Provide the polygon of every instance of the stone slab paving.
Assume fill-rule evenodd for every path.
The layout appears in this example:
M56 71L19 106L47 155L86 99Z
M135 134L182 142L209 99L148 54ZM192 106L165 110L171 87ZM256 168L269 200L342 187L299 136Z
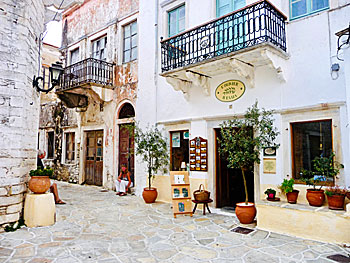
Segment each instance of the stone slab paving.
M174 220L170 204L158 203L146 205L141 198L129 195L122 197L116 196L114 191L101 192L101 188L93 186L82 186L61 182L57 182L61 198L66 201L66 205L57 206L57 221L54 226L33 228L23 228L11 233L0 233L0 263L5 262L17 263L28 262L35 263L106 262L119 262L123 263L136 262L144 263L163 262L179 262L183 263L198 262L224 263L229 262L287 262L334 262L325 257L338 253L347 256L350 250L336 245L291 237L263 231L257 229L246 236L229 230L239 225L237 218L233 215L214 213L203 216L199 209L193 217L185 216L179 216Z

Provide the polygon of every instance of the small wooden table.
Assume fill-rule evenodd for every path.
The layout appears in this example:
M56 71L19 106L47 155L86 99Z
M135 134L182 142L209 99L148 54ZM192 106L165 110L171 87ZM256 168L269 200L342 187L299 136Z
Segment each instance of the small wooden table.
M193 211L193 215L195 212L198 204L203 204L203 215L205 215L205 208L207 208L209 213L211 213L210 209L209 208L208 203L210 203L214 201L211 199L207 199L209 200L202 201L192 200L192 201L195 205Z

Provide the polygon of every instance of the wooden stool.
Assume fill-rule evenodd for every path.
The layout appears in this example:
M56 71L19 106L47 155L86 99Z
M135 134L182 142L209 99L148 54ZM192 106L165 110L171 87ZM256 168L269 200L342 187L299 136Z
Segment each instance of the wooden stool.
M205 208L207 208L209 213L211 213L210 209L209 208L208 203L210 203L214 201L211 199L207 199L209 200L202 201L192 200L193 203L195 203L195 206L193 210L193 215L195 212L198 204L203 204L203 215L205 215Z

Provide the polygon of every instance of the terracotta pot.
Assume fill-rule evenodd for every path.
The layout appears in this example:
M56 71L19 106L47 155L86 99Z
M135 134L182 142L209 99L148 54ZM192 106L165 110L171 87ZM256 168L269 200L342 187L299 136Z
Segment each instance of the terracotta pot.
M254 203L248 202L248 205L245 205L245 202L240 202L242 203L237 203L236 206L235 212L237 217L242 224L249 224L253 222L256 215L256 209Z
M344 210L344 205L345 195L336 195L328 196L327 194L327 197L329 209L336 210Z
M318 207L322 206L325 199L324 192L324 190L321 190L307 189L307 192L306 197L308 201L310 206L314 206Z
M49 176L31 176L31 177L28 183L28 188L35 194L44 194L50 187L50 180Z
M144 190L142 194L143 198L146 203L154 203L157 197L158 193L157 194L157 190L158 189L154 188L149 189L147 186L145 189L144 187Z
M275 198L275 194L271 193L269 193L268 196L268 198L273 199Z
M299 190L293 190L293 191L286 194L288 202L288 203L295 204L297 203L298 193L299 195Z

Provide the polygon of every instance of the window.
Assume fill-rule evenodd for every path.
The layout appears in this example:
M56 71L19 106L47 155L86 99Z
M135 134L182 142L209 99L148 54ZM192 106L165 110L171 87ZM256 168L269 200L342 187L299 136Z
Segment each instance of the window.
M290 0L290 15L291 19L295 19L301 17L314 13L324 10L328 8L329 8L329 0Z
M47 133L47 158L49 159L53 159L54 157L54 132L52 131L48 132Z
M184 162L187 164L189 163L189 131L175 131L170 133L171 138L171 149L170 153L171 159L171 170L173 171L177 171L181 170L181 163Z
M65 153L65 163L73 163L75 159L75 133L73 132L68 132L70 133L65 133L65 140L66 144Z
M93 41L92 44L92 58L98 59L101 60L106 61L106 52L107 40L107 36L105 36Z
M137 35L137 23L136 21L124 26L123 31L123 62L129 62L133 60L137 59L137 40L138 42Z
M183 5L169 12L168 13L168 33L169 37L173 36L185 30L185 5Z
M75 49L70 52L70 65L77 63L79 60L79 48L77 48Z
M291 124L292 131L293 161L293 177L296 179L300 179L300 174L302 169L311 170L313 169L312 161L317 157L323 156L324 157L329 157L332 151L332 120L322 120L324 121L319 121L296 123Z

